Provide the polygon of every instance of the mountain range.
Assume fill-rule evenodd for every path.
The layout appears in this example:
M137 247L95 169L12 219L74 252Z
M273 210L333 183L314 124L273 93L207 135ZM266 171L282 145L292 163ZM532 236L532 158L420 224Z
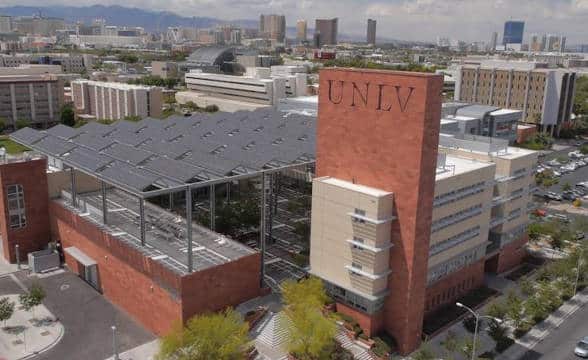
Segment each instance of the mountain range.
M259 21L246 19L241 20L227 21L209 17L185 17L171 12L157 11L152 11L136 8L130 8L114 5L114 6L92 5L94 6L77 7L71 6L52 6L48 7L38 6L22 6L0 7L0 14L12 16L24 16L41 15L45 17L52 17L63 18L69 23L81 22L90 23L95 19L105 19L107 25L126 26L136 26L141 27L150 32L165 31L168 27L179 26L202 28L209 28L221 24L233 24L240 27L249 28L256 28Z

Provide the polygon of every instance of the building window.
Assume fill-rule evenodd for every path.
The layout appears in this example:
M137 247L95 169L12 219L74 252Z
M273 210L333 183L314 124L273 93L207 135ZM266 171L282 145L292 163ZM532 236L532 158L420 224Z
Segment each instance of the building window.
M8 210L10 222L10 227L14 229L26 227L26 213L25 208L24 193L22 185L18 184L14 184L7 187Z
M353 268L361 270L362 269L362 265L354 262L353 261L351 265L352 267Z

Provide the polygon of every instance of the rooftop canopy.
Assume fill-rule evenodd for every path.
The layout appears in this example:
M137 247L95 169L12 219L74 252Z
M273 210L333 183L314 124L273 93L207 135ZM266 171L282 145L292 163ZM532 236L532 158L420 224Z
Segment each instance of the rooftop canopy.
M200 48L196 50L187 58L186 62L210 66L215 65L222 65L223 62L232 61L234 60L234 48L229 47L217 46L206 46Z
M254 176L262 172L314 163L315 145L315 118L298 114L280 112L270 109L262 109L253 112L245 111L233 113L199 114L188 117L172 117L166 120L147 118L138 122L120 121L111 125L93 122L76 129L62 125L58 125L47 130L21 129L9 135L13 140L47 156L61 160L64 164L77 169L138 196L147 197L180 190L188 186L196 187L233 180L234 178Z

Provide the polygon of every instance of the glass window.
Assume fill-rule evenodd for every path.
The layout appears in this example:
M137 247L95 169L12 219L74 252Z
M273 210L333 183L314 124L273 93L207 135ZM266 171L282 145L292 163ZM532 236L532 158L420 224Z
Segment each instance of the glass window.
M24 193L22 185L18 184L14 184L12 185L8 185L7 190L8 214L9 212L10 226L12 228L21 228L26 226L26 213L25 206Z

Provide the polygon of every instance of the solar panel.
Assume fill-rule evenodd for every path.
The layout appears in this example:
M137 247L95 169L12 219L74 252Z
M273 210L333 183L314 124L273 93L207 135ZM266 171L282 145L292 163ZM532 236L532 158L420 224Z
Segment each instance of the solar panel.
M94 172L112 162L112 159L101 155L94 152L90 150L78 147L66 155L63 159L68 163L76 167Z
M154 155L147 151L136 148L125 144L116 143L108 148L104 150L104 154L108 155L120 161L127 162L132 164L137 165Z
M77 147L77 145L71 142L68 142L58 138L52 136L48 136L34 144L35 148L51 156L58 157L62 155L67 153L73 149Z
M23 143L27 145L31 145L42 139L48 135L32 129L28 127L25 127L10 134L10 137L18 142Z
M62 124L59 124L47 130L47 133L54 136L67 140L71 139L79 134L78 130Z

